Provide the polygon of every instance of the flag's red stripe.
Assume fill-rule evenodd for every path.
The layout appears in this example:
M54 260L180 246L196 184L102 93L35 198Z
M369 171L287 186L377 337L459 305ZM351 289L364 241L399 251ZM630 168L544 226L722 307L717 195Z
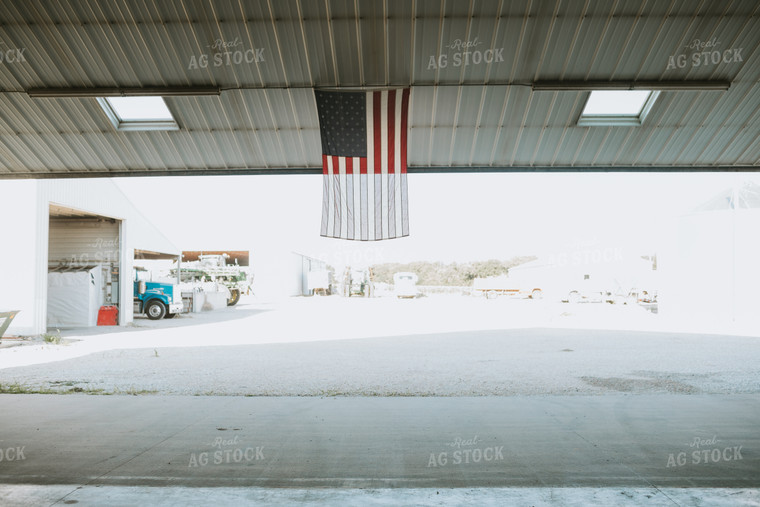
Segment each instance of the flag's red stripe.
M353 158L351 157L347 157L345 158L346 164L346 174L353 174Z
M372 133L374 141L374 173L379 175L382 171L382 153L381 110L381 92L373 92L373 133Z
M339 165L340 157L338 156L333 156L332 159L333 159L332 164L332 174L340 174Z
M388 169L389 173L395 172L395 121L396 123L395 110L396 90L391 90L388 92L387 111L387 125L388 133L387 131L388 141Z
M360 173L363 174L367 174L367 159L366 157L362 157L358 160L360 160Z
M322 156L323 166L323 174L327 175L328 173L328 160L327 155L323 154Z
M402 101L400 127L401 128L400 135L400 155L401 173L407 173L407 139L408 115L410 89L407 88L402 91Z

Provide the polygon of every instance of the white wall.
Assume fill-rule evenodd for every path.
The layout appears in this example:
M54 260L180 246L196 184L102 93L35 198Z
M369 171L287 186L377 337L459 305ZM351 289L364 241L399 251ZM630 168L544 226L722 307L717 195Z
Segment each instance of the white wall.
M665 283L661 292L661 313L678 320L691 323L738 325L760 325L760 236L760 209L739 209L733 210L699 212L680 217L675 224L672 243L662 258L661 267Z
M47 265L47 253L43 250L38 229L37 202L38 195L37 182L29 180L22 181L0 181L0 311L21 310L5 334L32 334L37 332L38 326L35 317L45 305L44 295L37 292L38 262L41 258ZM44 284L48 280L45 275Z

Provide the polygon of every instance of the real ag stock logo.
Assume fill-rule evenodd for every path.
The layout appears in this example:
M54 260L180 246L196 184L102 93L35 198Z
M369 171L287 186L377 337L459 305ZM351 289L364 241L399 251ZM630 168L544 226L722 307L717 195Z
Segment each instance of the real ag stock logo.
M695 450L688 452L684 451L677 453L670 453L668 457L666 468L685 466L689 464L695 465L724 462L743 460L741 452L743 446L726 446L718 445L720 441L715 434L711 439L704 439L697 437L687 444L689 448Z
M8 46L2 41L0 41L0 64L25 63L26 61L24 53L27 48L12 48L4 49Z
M464 439L457 437L451 442L444 444L448 447L455 450L430 454L427 467L441 467L449 465L458 465L485 462L503 461L504 457L503 452L504 446L490 446L482 447L483 442L477 435L470 439Z
M24 452L25 446L17 446L13 447L0 447L0 462L7 462L22 461L26 459Z
M209 54L192 55L189 61L187 70L201 69L205 69L210 66L217 67L258 63L266 61L264 55L265 48L250 48L246 49L244 44L238 36L233 40L216 39L213 43L205 46L213 52Z
M681 69L687 67L714 66L722 63L727 64L739 63L744 61L742 54L743 48L734 48L720 49L721 42L714 36L711 40L705 40L695 39L682 48L684 53L669 56L666 70Z
M481 41L476 37L472 40L455 39L443 47L446 51L441 49L437 55L430 55L427 66L427 70L444 69L450 65L453 67L463 67L471 65L476 65L498 63L504 62L504 48L497 48L481 49L480 46L485 45L485 42Z
M239 438L236 434L235 438L225 439L221 437L216 437L210 445L213 450L191 454L188 467L194 467L235 463L248 463L256 461L264 461L264 446L248 447L243 448L240 444Z

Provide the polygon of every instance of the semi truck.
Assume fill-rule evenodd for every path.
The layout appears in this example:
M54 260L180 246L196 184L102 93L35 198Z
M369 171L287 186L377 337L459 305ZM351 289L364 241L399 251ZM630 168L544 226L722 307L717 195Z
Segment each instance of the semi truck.
M145 314L150 320L159 320L163 318L172 318L183 311L183 303L179 286L171 283L149 281L145 279L145 275L146 271L136 269L134 283L134 314Z

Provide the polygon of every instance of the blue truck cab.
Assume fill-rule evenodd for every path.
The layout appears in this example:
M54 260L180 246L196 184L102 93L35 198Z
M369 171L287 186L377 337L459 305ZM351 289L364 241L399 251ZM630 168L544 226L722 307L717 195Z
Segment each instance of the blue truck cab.
M145 276L147 272L140 270L135 270L134 291L134 310L135 314L145 314L150 320L158 320L164 318L172 318L183 311L183 305L180 288L175 284L160 282L147 281Z

